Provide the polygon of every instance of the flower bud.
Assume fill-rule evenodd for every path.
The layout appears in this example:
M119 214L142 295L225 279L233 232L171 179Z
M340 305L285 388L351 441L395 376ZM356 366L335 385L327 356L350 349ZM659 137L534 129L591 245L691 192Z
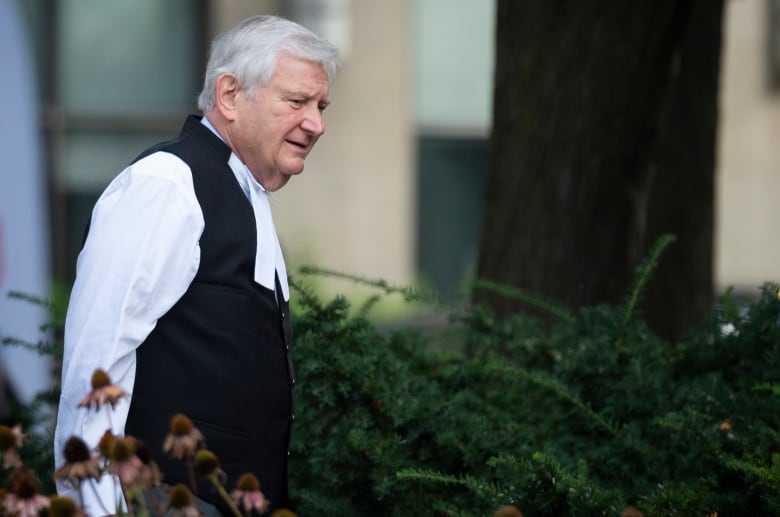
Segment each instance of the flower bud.
M191 492L187 486L183 484L178 484L172 488L168 496L168 506L172 508L180 509L192 505L192 496Z
M206 449L202 449L196 452L194 459L195 468L199 475L208 476L217 472L219 468L219 461L217 456L212 452Z
M59 496L55 495L50 498L49 505L49 517L75 517L77 514L77 508L75 503L71 498L64 496Z
M128 461L135 453L135 444L133 438L125 437L116 440L112 445L110 459L120 463Z

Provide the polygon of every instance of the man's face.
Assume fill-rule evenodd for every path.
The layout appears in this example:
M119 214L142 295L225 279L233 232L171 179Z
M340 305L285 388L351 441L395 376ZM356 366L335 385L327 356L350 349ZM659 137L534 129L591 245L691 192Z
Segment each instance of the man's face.
M291 176L302 172L305 159L325 129L322 112L328 104L328 75L320 64L298 58L288 54L282 54L268 83L251 91L241 90L236 97L236 118L228 128L230 142L234 151L266 190L275 191L285 185Z

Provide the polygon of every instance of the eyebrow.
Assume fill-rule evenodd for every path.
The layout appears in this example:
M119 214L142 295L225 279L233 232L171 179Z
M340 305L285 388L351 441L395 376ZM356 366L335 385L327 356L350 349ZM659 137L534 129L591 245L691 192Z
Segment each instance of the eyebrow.
M301 90L281 90L282 96L286 98L293 97L299 97L303 98L307 100L312 100L316 97L311 94ZM322 100L318 103L324 107L331 105L331 101L327 99Z

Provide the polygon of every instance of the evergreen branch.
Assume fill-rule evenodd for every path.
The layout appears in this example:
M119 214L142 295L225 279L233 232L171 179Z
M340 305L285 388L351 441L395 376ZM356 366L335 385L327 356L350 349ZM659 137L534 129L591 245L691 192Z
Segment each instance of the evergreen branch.
M351 515L355 514L355 510L349 502L349 498L339 498L337 494L333 495L327 495L306 489L298 490L296 497L302 501L306 502L310 506L317 509L319 515Z
M573 315L566 308L547 299L539 295L532 294L519 288L483 279L472 280L469 285L470 289L485 289L496 293L506 298L518 301L546 312L565 322L570 323L574 321Z
M666 248L676 240L675 236L671 234L665 234L658 238L649 254L636 268L636 278L635 283L625 307L625 313L622 321L617 331L618 338L616 345L618 355L622 355L624 337L626 329L640 298L643 293L647 283L658 264L661 255Z
M494 456L489 458L486 463L490 467L495 469L501 467L509 467L513 468L523 464L523 462L519 460L513 455L503 455L498 456Z
M299 303L307 307L314 308L318 310L322 310L322 305L320 300L309 286L297 281L294 277L288 275L288 280L289 286L297 292L300 298Z
M312 266L303 266L299 269L299 273L311 275L319 275L347 280L351 281L358 284L368 286L382 290L387 294L399 294L408 302L421 302L436 305L441 304L437 296L431 290L420 289L409 286L395 286L390 284L384 280L373 280L360 276Z
M40 297L18 291L9 291L7 294L8 298L20 300L32 303L46 308L50 310L54 308L53 304L50 300Z
M33 351L43 356L49 356L56 355L60 352L60 348L56 345L45 341L40 341L36 343L30 342L22 339L11 337L4 337L0 342L2 345L15 346Z
M565 467L553 457L543 452L534 452L532 456L532 460L551 472L553 482L558 485L560 490L572 495L579 494L579 501L608 501L612 504L610 515L619 510L614 504L617 494L601 486L596 482L589 479L587 475L587 465L581 461L578 471L573 471ZM602 511L602 515L607 515L606 511ZM574 503L578 499L570 499Z
M583 414L592 420L600 427L604 429L613 437L618 436L618 430L591 408L577 396L570 391L567 387L556 380L539 373L509 365L497 365L492 367L497 371L507 374L514 377L520 377L557 396L557 397L570 403Z
M494 497L500 494L492 484L467 476L459 477L428 469L407 468L396 472L396 478L400 480L417 480L428 481L443 484L451 484L463 486L478 495Z
M767 467L756 462L752 462L726 455L720 455L719 459L723 465L729 468L755 477L762 482L767 484L775 488L780 488L780 459L776 453L772 458L772 465Z
M368 315L373 307L380 301L380 297L377 295L373 295L366 300L358 309L356 315L357 318L367 319Z
M656 242L651 250L650 254L640 263L636 270L636 278L634 287L626 307L626 312L621 327L621 333L625 328L632 315L636 305L648 281L658 264L661 255L666 248L677 239L673 234L663 234Z
M67 305L67 302L59 301L57 297L51 298L46 298L19 291L9 291L6 296L10 299L26 302L46 310L49 315L49 319L38 326L38 328L41 332L58 331L62 329L64 325L64 310L61 309L62 305Z
M751 389L754 391L767 391L771 393L776 396L780 395L780 384L776 383L761 383L756 385Z

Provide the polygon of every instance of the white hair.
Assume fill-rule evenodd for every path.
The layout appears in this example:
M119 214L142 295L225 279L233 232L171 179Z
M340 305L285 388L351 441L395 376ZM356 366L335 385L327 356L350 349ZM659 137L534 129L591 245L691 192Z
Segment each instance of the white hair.
M330 43L297 23L275 16L255 16L249 18L218 36L213 42L205 73L203 88L198 97L198 108L204 112L210 111L216 106L215 93L216 81L219 76L225 73L231 73L236 77L240 87L247 90L265 85L270 79L281 54L288 53L300 58L321 64L327 73L329 82L333 81L338 63L338 50Z

